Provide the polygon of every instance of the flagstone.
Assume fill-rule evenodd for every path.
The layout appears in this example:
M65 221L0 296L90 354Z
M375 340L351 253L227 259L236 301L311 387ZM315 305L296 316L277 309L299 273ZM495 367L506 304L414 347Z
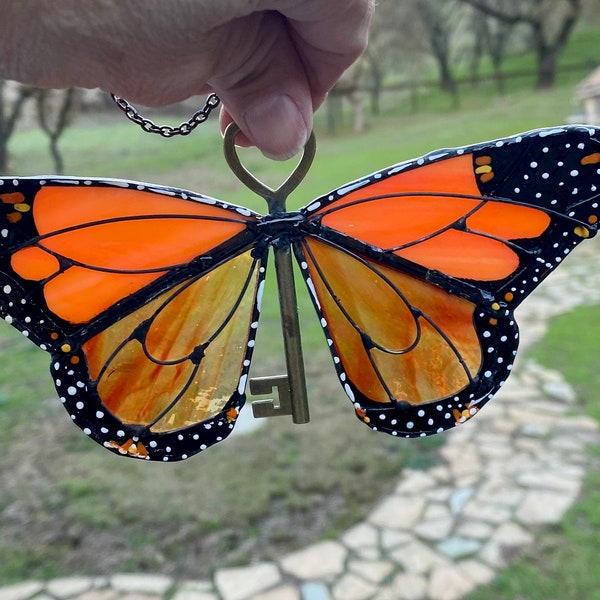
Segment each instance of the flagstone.
M497 529L483 549L480 554L481 559L489 565L496 568L503 568L515 560L521 553L523 548L531 543L534 540L532 534L516 523L506 523Z
M507 505L489 503L484 501L480 502L476 497L465 506L462 513L465 517L495 524L505 523L511 520L511 510L505 506Z
M431 541L437 541L442 540L448 536L454 527L454 519L448 510L448 515L431 518L425 518L414 527L414 532L421 538Z
M425 472L407 469L405 473L403 473L401 481L396 489L396 494L410 494L408 495L420 494L434 487L436 483L435 479L430 475Z
M546 381L541 384L543 392L552 398L566 405L573 404L576 400L576 395L572 387L568 383L563 380L559 380L555 381Z
M562 419L558 424L557 429L560 431L572 431L576 436L580 432L585 432L598 433L599 427L597 422L593 418L583 415L576 416L572 416L566 419Z
M348 562L348 570L359 576L364 580L369 581L375 584L379 584L385 579L394 571L395 567L393 563L384 560L372 561L363 561L354 559Z
M58 600L70 598L76 595L79 595L88 590L92 587L92 581L88 578L61 578L50 581L46 587L47 591ZM0 593L0 599L3 597Z
M496 504L505 507L512 507L517 505L522 502L525 492L514 485L513 481L506 477L498 477L494 476L486 482L482 484L476 495L474 502L481 505L488 504ZM493 519L492 522L498 522Z
M402 573L395 577L391 585L385 588L376 596L375 600L425 600L427 592L427 579L423 576L412 573Z
M524 524L533 525L547 524L558 522L577 497L578 489L564 492L559 492L543 490L535 490L526 494L523 502L516 513L517 519Z
M96 589L85 592L76 599L78 600L122 600L121 595L117 590L110 588L108 589Z
M430 579L428 589L428 600L459 600L476 588L476 583L471 579L466 576L462 569L458 569L453 565L451 566L443 566L435 568Z
M496 575L496 572L488 566L474 559L467 559L458 563L458 568L460 568L464 574L479 586L487 585L492 582Z
M406 572L421 574L429 573L434 566L446 566L449 561L425 544L419 541L415 541L391 552L390 558L403 567Z
M481 521L473 520L468 520L466 521L462 521L455 531L457 535L479 540L487 540L491 535L494 529L492 525Z
M468 557L477 553L482 548L482 542L471 538L454 537L450 537L439 543L436 548L440 553L450 559L454 560Z
M453 493L453 488L448 486L438 486L433 489L426 492L425 497L429 500L440 502L447 502Z
M424 498L420 497L405 497L394 494L386 499L377 506L369 516L368 520L372 525L394 529L409 529L413 527L421 517L426 504Z
M212 593L213 586L211 582L201 580L197 581L193 580L183 581L178 587L176 591L170 600L217 600L216 594Z
M178 590L171 598L170 600L218 600L216 595L209 592L204 591L184 590Z
M309 582L301 585L302 595L302 600L331 600L331 596L327 587L327 586L322 583L318 582Z
M307 580L323 580L328 581L342 574L345 569L345 562L348 555L348 551L340 542L329 541L316 544L297 552L285 556L281 561L281 567L288 573L300 579Z
M449 501L449 506L451 513L455 515L459 514L467 503L471 498L475 492L475 487L464 487L455 489L450 496Z
M341 541L349 548L356 550L360 550L369 547L376 547L379 542L379 531L373 526L367 523L362 523L351 528L341 537Z
M333 594L334 600L369 600L377 590L377 586L371 582L364 579L353 573L347 573L333 586Z
M553 490L573 493L577 494L580 486L582 477L581 473L574 475L573 472L565 468L554 471L531 471L519 474L515 480L518 484L527 488L533 488Z
M163 595L172 585L174 581L170 578L162 575L140 574L117 574L110 577L111 586L115 589L122 592L137 592L150 594Z
M281 574L275 565L271 563L259 563L247 567L224 569L217 571L215 578L215 583L218 591L224 600L247 600L259 593L269 589L278 584L281 580Z
M39 593L43 588L43 584L36 581L30 581L0 588L0 599L5 600L26 600Z
M283 586L258 595L252 597L252 600L301 600L300 592L295 588L291 586Z
M394 530L383 530L381 533L381 543L383 550L388 551L396 548L405 546L411 542L415 541L415 537L410 533Z

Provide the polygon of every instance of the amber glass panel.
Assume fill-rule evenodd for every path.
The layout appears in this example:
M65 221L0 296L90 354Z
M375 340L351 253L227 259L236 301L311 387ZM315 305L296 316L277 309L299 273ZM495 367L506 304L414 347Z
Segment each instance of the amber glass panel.
M190 285L183 284L171 290L90 340L84 346L91 378L98 379L98 392L107 409L124 422L152 426L153 431L171 431L203 421L218 414L235 391L246 351L258 279L256 269L251 276L251 282L244 294L243 287L254 263L248 252L233 259ZM137 324L148 319L152 322L144 340L130 339ZM208 344L198 368L188 355L203 344ZM177 396L181 396L176 405L170 408ZM174 362L168 366L160 362ZM241 295L241 303L235 308Z
M390 401L385 385L393 398L417 405L454 394L469 384L469 377L460 363L458 355L465 361L469 374L474 377L481 365L481 350L473 322L474 305L435 286L390 268L366 261L376 272L355 258L322 242L309 238L304 242L314 257L314 263L307 252L307 261L314 286L336 348L347 376L362 393L373 401L384 403ZM368 336L377 347L367 348L363 336ZM315 265L325 274L322 279ZM448 342L436 327L448 338Z

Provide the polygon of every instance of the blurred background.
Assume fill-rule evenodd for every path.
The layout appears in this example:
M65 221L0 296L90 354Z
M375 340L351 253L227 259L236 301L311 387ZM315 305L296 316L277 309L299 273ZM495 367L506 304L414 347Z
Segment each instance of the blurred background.
M297 427L285 418L256 423L247 415L242 432L185 463L166 465L124 460L104 451L74 427L55 395L48 369L48 356L6 325L0 329L0 586L25 579L75 575L107 575L116 571L157 572L180 578L204 578L217 568L265 560L322 539L331 539L367 516L377 500L391 490L403 468L420 469L434 465L444 438L404 441L376 435L356 421L352 408L335 377L322 333L301 281L298 288L312 421ZM367 53L345 74L315 118L318 153L309 175L287 203L292 210L349 181L386 166L440 148L479 142L536 128L567 123L600 124L600 0L380 0ZM129 178L188 189L265 212L264 202L243 187L225 166L217 120L212 118L188 137L168 139L146 134L126 120L107 94L96 90L42 90L0 80L0 173L15 176L51 174ZM579 502L558 526L541 533L536 545L506 580L505 589L496 588L485 598L535 598L533 572L560 585L571 563L584 564L577 596L557 592L556 598L597 598L597 578L593 574L600 545L600 469L590 473ZM585 401L588 413L600 420L600 411L593 401L600 383L596 365L600 352L599 335L570 337L567 332L598 331L600 310L578 310L556 326L555 342L547 341L542 359L548 367L559 366ZM271 277L267 286L252 375L274 375L284 370L275 284ZM273 163L250 150L240 152L250 172L276 186L293 167L293 163ZM201 97L162 110L142 110L145 116L172 125L185 120L205 102Z

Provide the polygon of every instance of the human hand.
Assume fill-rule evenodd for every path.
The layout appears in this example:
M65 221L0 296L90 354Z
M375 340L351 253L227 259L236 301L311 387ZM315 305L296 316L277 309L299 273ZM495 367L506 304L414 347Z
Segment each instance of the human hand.
M365 48L375 0L127 0L0 0L0 77L42 87L98 87L143 105L158 106L182 100L192 95L215 91L222 99L221 128L235 120L242 130L238 142L255 144L268 158L287 159L303 147L311 131L313 114L344 70L349 67Z

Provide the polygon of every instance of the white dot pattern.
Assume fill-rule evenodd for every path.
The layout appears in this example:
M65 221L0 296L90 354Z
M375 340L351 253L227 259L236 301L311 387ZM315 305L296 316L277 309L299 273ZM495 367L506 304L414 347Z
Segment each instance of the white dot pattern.
M407 161L349 183L302 208L289 235L317 313L338 376L359 417L372 428L399 437L412 437L439 432L469 420L496 392L511 372L519 338L513 311L526 296L567 257L578 243L596 234L600 180L600 129L589 127L559 127L454 150L441 150L413 161ZM302 249L301 237L310 236L340 245L353 256L365 256L373 263L401 269L393 251L358 240L348 240L321 225L321 217L334 207L347 195L360 192L369 197L369 187L411 170L466 155L473 155L473 168L484 205L490 197L502 202L519 203L548 215L550 225L537 237L506 241L521 265L506 281L448 281L433 271L425 273L417 262L413 273L447 288L473 304L474 331L481 347L481 362L476 372L468 373L468 381L462 389L451 390L445 398L406 399L394 396L395 382L382 374L383 386L389 397L388 403L370 400L352 378L354 372L341 352L336 327L317 294L312 264ZM164 461L183 460L228 436L243 405L264 287L267 246L279 243L256 230L255 239L257 258L256 301L248 326L248 337L241 343L240 378L224 400L222 410L202 423L175 431L156 433L148 425L125 425L104 406L88 368L83 346L86 341L85 329L61 323L44 304L42 284L16 275L5 258L0 268L0 317L52 356L51 370L59 396L72 420L88 435L112 451L128 456ZM238 223L260 222L260 216L245 208L189 192L142 183L68 178L0 179L2 193L21 192L25 203L35 202L35 195L42 186L79 187L83 192L100 186L149 192L179 201L198 203L223 209ZM0 246L5 256L36 238L33 211L25 211L17 224L5 216L15 209L10 203L1 203ZM470 234L468 219L458 221L451 226ZM410 318L418 323L420 306L415 306ZM364 335L367 353L375 352ZM408 303L399 300L399 315ZM477 164L486 165L478 173Z

